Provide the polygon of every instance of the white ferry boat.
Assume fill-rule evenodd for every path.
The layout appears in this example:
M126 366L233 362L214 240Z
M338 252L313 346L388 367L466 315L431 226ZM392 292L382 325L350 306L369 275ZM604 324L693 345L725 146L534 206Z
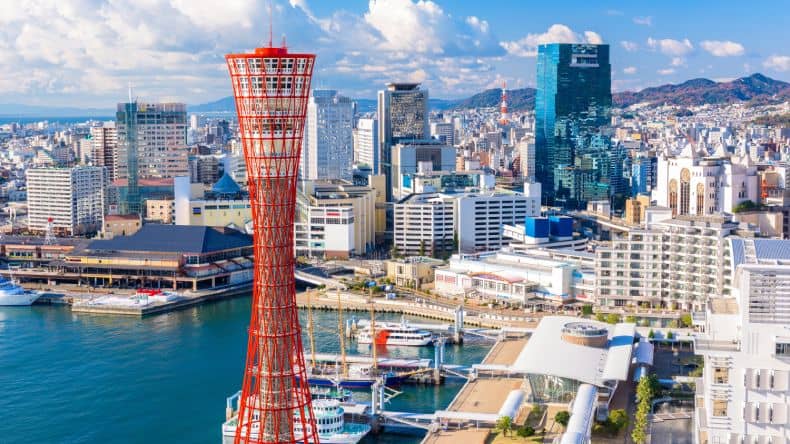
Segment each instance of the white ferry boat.
M375 345L402 346L426 346L432 344L434 339L431 332L410 326L406 321L399 323L376 323L375 330ZM371 326L367 325L358 332L357 339L358 343L363 344L370 344L374 342L372 335Z
M313 399L312 408L315 417L319 441L322 444L356 444L371 430L370 426L366 424L350 423L344 423L344 411L339 400L335 399ZM234 416L222 425L223 443L233 442L237 427L238 417ZM306 430L310 436L310 426L305 427L299 414L294 413L294 437L297 442L303 439ZM250 438L256 439L259 431L259 422L255 421L251 427ZM308 441L317 444L312 439Z
M32 305L35 300L39 298L40 292L27 290L16 284L10 280L0 277L0 306L27 306Z

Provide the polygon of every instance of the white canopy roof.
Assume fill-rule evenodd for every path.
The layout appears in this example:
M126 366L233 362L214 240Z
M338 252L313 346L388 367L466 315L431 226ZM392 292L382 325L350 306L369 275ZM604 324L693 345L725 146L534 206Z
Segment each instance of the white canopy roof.
M511 368L512 372L528 374L540 374L561 377L599 386L603 386L605 381L625 381L628 375L635 332L635 324L624 323L613 325L587 320L583 321L609 330L609 340L607 346L603 348L592 347L570 343L562 339L562 329L567 324L581 321L578 317L560 316L549 316L543 318Z

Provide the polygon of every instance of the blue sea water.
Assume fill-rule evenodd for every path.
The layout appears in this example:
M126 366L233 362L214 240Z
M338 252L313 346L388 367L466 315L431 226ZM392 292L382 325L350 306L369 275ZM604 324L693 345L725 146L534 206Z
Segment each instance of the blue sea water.
M19 307L0 307L0 443L219 443L226 398L239 390L244 362L250 298L244 297L141 319L72 313L67 307L49 306ZM442 386L403 386L403 394L393 399L387 409L429 412L445 407L461 387L461 381L453 381ZM338 352L337 312L314 312L317 348L323 352ZM448 363L479 363L491 344L470 342L462 346L448 346L446 353ZM366 437L365 443L392 443L407 444L419 442L419 436L384 435ZM432 358L433 348L399 348L382 351L391 356ZM347 348L351 353L368 352L352 342ZM394 319L398 317L382 315L378 319Z

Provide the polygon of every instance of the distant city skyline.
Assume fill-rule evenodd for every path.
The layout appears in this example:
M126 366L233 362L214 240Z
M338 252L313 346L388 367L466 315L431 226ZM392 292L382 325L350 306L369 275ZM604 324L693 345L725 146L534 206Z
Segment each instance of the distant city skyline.
M371 98L389 81L419 81L436 97L457 99L507 82L509 88L534 87L537 44L553 42L605 42L611 46L613 91L633 90L700 77L721 81L759 72L777 79L790 81L790 35L780 3L763 0L748 2L700 2L635 4L626 2L584 2L577 0L554 3L395 0L326 2L311 0L273 0L274 44L279 45L284 32L290 48L317 52L315 87L336 89L347 96ZM259 0L227 0L221 9L204 0L146 1L72 0L44 1L23 0L0 5L0 64L5 70L0 82L0 103L108 108L125 97L130 82L142 100L205 103L230 95L222 55L233 47L255 47L268 41L268 13Z

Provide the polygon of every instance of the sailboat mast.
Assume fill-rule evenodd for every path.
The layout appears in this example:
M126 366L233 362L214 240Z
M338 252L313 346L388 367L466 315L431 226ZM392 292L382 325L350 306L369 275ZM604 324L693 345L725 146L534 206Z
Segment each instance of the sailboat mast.
M369 288L369 293L370 313L371 317L370 324L370 328L372 351L372 357L374 373L378 368L376 340L375 307L372 298L372 288Z
M341 367L342 365L342 375L345 379L348 375L348 369L346 361L345 333L344 328L342 306L340 292L339 287L336 291L338 306L338 330L340 337Z
M312 368L315 369L316 367L316 350L314 334L314 328L312 310L312 303L311 296L312 292L309 288L307 291L308 321L308 332L310 344L311 352Z

